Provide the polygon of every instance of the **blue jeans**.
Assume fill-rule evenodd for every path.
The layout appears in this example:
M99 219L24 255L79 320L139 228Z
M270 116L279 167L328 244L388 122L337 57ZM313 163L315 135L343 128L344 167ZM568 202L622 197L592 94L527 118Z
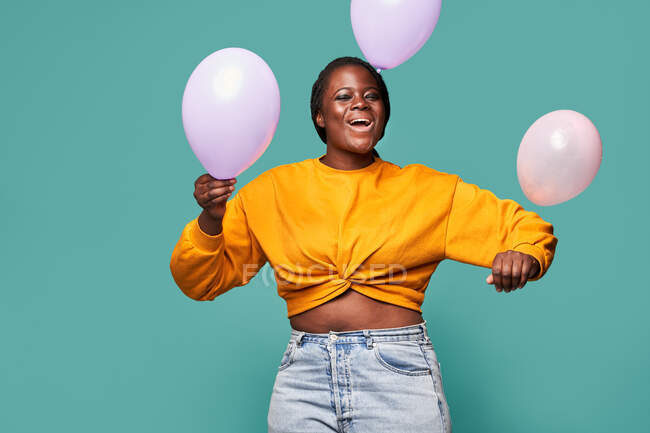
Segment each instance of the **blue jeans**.
M268 433L304 433L329 432L354 433L451 433L451 423L449 410L444 393L439 364L424 321L420 324L396 328L371 329L320 334L298 331L292 328L290 339L279 365L268 412Z

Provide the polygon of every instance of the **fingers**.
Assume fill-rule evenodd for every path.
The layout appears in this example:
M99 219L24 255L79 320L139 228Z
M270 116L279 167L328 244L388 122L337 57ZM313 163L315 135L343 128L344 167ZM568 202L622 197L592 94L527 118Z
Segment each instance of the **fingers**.
M512 289L512 264L513 260L510 254L506 254L503 259L503 263L501 271L501 277L502 289L508 294Z
M527 281L530 276L529 274L531 270L531 261L529 260L524 260L522 264L521 273L519 281L518 288L523 288Z
M195 187L197 187L202 184L206 183L212 180L215 180L212 176L207 173L204 174L198 177L194 183L195 185Z
M499 292L505 291L507 293L513 290L513 270L514 264L513 257L506 252L498 254L493 262L493 278L496 291Z
M201 196L201 201L207 204L208 203L217 199L226 198L231 195L233 190L234 190L234 186L225 186L221 187L218 187L207 190L207 192Z
M501 267L502 269L502 254L498 254L495 258L493 262L492 268L492 272L495 288L497 292L501 292L502 290Z
M541 266L538 260L531 256L528 256L532 259L531 260L530 270L528 274L528 278L532 278L536 276L539 272L541 270Z
M217 179L213 177L210 174L206 173L197 178L195 182L194 183L196 188L200 185L204 185L206 184L214 181L219 182L230 182L234 183L236 182L236 178L224 179Z
M230 179L226 180L211 180L206 182L199 186L199 187L205 189L203 190L207 190L221 187L234 185L237 181L234 179Z
M521 271L523 264L522 260L519 260L518 257L513 257L512 263L511 280L511 290L516 290L514 289L520 288L521 278Z
M523 288L527 281L538 273L540 268L538 261L533 256L516 251L512 250L497 254L493 262L492 269L492 278L497 292L504 291L508 293L519 288ZM491 283L489 276L487 282Z
M207 173L196 179L195 188L194 196L200 206L204 208L209 208L226 201L232 194L236 180L235 178L222 180L215 179Z
M230 197L232 193L230 191L229 193L222 195L219 196L207 202L206 203L204 207L206 208L210 208L218 204L220 204L224 202Z

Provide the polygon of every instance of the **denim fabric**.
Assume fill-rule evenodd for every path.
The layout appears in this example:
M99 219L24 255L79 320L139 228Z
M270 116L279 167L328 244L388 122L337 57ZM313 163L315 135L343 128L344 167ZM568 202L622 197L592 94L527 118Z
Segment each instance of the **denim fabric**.
M326 334L308 333L292 329L289 341L279 364L268 413L268 433L308 433L325 432L360 433L451 433L451 423L449 410L444 393L439 363L424 322L405 327L335 332L331 331Z

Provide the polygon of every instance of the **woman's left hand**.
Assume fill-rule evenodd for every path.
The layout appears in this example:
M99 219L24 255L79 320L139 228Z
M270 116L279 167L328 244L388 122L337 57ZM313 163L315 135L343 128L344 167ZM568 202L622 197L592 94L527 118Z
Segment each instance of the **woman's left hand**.
M533 256L513 250L508 251L497 254L492 264L492 274L487 277L486 282L489 284L494 284L497 292L505 291L507 293L525 285L529 278L536 276L540 270L540 264Z

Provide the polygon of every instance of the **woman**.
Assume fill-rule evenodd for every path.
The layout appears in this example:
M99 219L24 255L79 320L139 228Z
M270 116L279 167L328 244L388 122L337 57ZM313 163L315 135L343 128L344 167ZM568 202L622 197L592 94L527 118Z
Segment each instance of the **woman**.
M385 82L372 66L357 58L346 57L333 60L320 74L312 89L311 107L313 123L327 150L323 156L272 168L248 183L229 201L236 179L216 180L206 173L196 180L194 196L204 211L186 226L171 256L171 272L182 291L195 300L211 300L232 288L247 284L268 260L274 271L280 296L286 300L292 332L278 369L268 414L269 432L451 432L451 422L440 375L440 367L420 309L429 279L440 261L447 258L493 269L488 281L507 293L543 276L551 263L557 241L551 225L511 200L499 200L491 192L463 182L458 176L437 171L417 163L401 167L381 159L374 148L383 135L391 111Z

